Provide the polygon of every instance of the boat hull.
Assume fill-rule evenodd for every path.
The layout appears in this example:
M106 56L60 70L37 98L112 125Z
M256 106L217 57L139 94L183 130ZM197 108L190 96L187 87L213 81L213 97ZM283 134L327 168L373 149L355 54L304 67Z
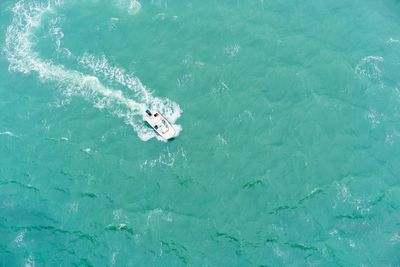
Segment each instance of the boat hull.
M156 111L152 113L151 112L147 110L145 116L144 114L144 118L149 125L163 138L167 140L174 138L176 134L176 132L169 121L163 116L158 112Z

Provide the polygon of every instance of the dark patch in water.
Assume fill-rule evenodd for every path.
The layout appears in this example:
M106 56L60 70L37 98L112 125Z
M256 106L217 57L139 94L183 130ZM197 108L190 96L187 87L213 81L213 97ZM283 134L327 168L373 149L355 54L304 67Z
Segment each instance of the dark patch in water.
M238 239L237 238L225 233L221 233L219 231L216 235L218 236L216 237L221 237L228 240L232 242L239 243L240 243Z
M282 211L288 210L292 210L297 208L296 206L290 207L292 206L288 206L284 205L286 206L280 206L277 208L276 208L272 211L267 214L276 214Z
M292 248L299 249L305 251L314 250L312 251L317 251L318 249L314 247L310 246L308 246L298 243L287 243L289 242L285 243L285 244L290 246Z
M258 179L256 180L247 182L247 183L242 186L242 188L247 188L245 189L254 188L252 187L260 186L264 185L264 182L262 180Z
M118 226L114 225L110 225L105 228L106 231L111 231L116 232L120 231L128 233L131 235L135 234L134 233L134 230L128 226L126 225L120 225Z
M20 182L11 180L5 180L0 182L0 186L2 185L13 184L17 185L23 188L35 191L35 192L39 192L40 190L37 188L29 184L24 184Z
M360 214L352 213L354 214L344 215L339 215L334 218L341 219L349 219L354 220L365 219L365 216Z
M172 253L180 260L184 263L186 264L187 262L187 257L188 256L184 255L188 253L188 251L185 246L184 246L173 241L169 242L161 241L161 243L164 248L165 245L166 249L166 253Z
M95 193L85 192L86 193L81 193L81 196L86 197L93 198L97 198L97 195Z
M314 198L315 196L323 192L323 190L319 188L318 189L313 191L309 194L303 198L299 200L299 202L297 203L301 204L307 200Z

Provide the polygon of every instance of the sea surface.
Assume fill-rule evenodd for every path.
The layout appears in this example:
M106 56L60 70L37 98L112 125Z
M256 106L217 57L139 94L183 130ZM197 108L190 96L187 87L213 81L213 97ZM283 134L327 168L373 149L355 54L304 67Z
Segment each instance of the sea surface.
M113 0L0 0L0 266L400 266L400 2L396 0L220 0ZM165 142L144 123L142 115L146 108L161 111L179 132L174 140Z

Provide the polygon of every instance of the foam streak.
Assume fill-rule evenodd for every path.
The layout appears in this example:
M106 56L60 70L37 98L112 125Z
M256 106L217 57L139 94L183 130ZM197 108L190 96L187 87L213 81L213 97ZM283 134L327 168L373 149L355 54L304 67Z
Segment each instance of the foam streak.
M80 57L80 63L87 66L92 69L95 75L101 74L127 87L135 92L135 100L125 97L122 91L113 89L102 84L96 76L90 75L86 75L78 71L66 69L63 65L58 65L49 60L42 59L34 49L34 32L40 26L44 16L54 14L57 6L61 5L62 2L58 1L45 3L39 2L28 2L21 0L14 6L13 11L14 16L11 25L8 27L6 37L5 54L10 64L9 71L18 71L24 73L36 73L41 80L56 82L66 95L78 95L82 96L87 100L93 103L95 107L107 110L113 114L124 119L127 124L131 125L140 138L145 141L153 137L157 137L154 132L143 124L142 116L146 107L160 110L160 112L165 112L166 117L174 123L181 113L180 106L168 99L162 99L154 97L151 94L141 83L138 78L131 75L127 75L123 70L110 66L104 56L101 62L92 57L88 56ZM57 48L60 49L60 43L57 43ZM176 125L179 131L180 126ZM60 29L57 30L62 33Z

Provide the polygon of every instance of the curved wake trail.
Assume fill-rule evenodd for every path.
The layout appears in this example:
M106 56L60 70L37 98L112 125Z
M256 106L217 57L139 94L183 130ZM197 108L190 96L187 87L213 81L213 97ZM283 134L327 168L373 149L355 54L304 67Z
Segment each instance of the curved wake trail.
M75 70L66 69L63 65L54 64L51 60L43 60L33 49L34 44L32 41L35 30L40 26L43 16L55 13L54 8L61 5L61 1L49 2L46 4L38 2L28 3L22 0L14 6L13 11L14 16L11 25L8 27L6 37L5 54L10 64L9 67L10 71L18 71L24 73L29 73L33 72L37 73L40 79L44 81L51 81L55 82L62 88L64 93L68 95L79 95L93 103L95 107L107 110L118 117L123 118L125 122L131 125L141 140L146 141L154 137L161 139L150 129L143 124L143 114L146 108L157 109L164 114L173 124L180 117L181 111L179 105L168 99L162 99L155 97L143 86L138 78L127 74L119 68L110 66L105 58L98 60L93 56L85 55L79 59L79 64L88 67L93 71L94 75L87 75ZM135 99L126 98L122 91L113 89L102 84L95 75L100 75L107 79L127 87L134 92ZM179 134L181 128L179 125L174 125Z

